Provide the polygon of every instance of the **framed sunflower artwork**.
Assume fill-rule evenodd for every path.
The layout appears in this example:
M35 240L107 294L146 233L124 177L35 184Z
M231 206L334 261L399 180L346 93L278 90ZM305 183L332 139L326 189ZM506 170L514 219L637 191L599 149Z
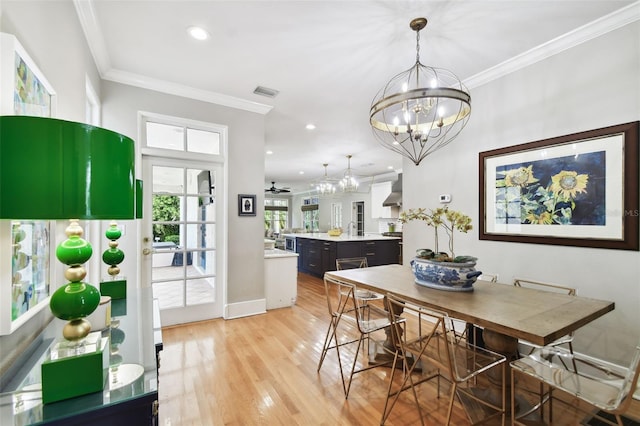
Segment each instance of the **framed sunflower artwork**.
M485 240L590 247L629 250L639 250L639 121L627 123L488 151L479 153L479 178L480 212L479 239Z

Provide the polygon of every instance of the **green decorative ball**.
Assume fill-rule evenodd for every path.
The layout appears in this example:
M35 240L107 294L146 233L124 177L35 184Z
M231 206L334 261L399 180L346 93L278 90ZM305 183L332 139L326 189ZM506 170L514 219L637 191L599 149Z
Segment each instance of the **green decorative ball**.
M112 248L105 251L102 256L102 260L108 265L118 265L123 261L125 256L123 251L117 248Z
M85 317L91 314L99 305L101 296L99 290L90 284L82 282L77 283L67 283L56 290L50 298L50 309L55 317L65 320L71 320Z
M92 246L86 241L78 236L72 235L68 239L63 241L56 249L56 256L59 261L67 265L72 265L83 264L91 258L92 252Z
M122 233L120 229L116 226L112 225L106 230L105 235L109 240L115 240L119 239L122 235Z

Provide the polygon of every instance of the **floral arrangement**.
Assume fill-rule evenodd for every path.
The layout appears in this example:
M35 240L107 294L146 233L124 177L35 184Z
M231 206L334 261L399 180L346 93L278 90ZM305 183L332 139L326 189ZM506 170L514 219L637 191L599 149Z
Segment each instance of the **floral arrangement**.
M580 194L586 192L589 175L570 170L563 170L552 176L547 186L543 186L534 175L533 164L526 167L520 167L504 171L504 179L499 179L496 183L496 187L506 187L511 195L506 201L508 202L511 197L520 199L521 213L521 224L537 224L548 225L553 224L568 225L572 223L573 212L576 206L576 197Z
M454 251L454 231L466 233L472 229L471 221L470 217L458 211L451 210L447 207L428 210L424 208L410 209L401 212L399 219L403 224L413 220L421 220L425 222L427 226L433 227L435 232L435 250L425 249L419 249L417 252L417 257L431 259L438 261L448 261L457 263L475 261L476 258L469 256L460 256L456 257ZM438 228L444 229L449 238L449 253L439 251L438 240Z

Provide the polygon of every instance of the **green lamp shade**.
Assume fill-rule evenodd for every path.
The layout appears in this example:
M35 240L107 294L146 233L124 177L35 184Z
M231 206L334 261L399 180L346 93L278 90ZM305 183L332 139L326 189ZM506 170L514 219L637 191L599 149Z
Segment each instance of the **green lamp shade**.
M136 187L135 191L136 195L136 219L141 219L143 216L143 181L141 180L136 180Z
M112 131L86 124L49 118L22 116L0 116L0 219L98 219L102 220L121 219L134 219L136 215L134 143L132 139Z

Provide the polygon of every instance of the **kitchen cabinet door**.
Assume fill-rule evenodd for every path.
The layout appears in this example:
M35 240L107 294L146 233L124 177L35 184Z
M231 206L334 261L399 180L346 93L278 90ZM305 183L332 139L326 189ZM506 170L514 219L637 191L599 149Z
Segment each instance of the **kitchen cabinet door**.
M379 183L375 183L371 185L371 217L375 219L384 218L392 218L392 211L391 207L384 207L383 204L384 200L388 197L391 192L392 184L391 182L383 182Z

